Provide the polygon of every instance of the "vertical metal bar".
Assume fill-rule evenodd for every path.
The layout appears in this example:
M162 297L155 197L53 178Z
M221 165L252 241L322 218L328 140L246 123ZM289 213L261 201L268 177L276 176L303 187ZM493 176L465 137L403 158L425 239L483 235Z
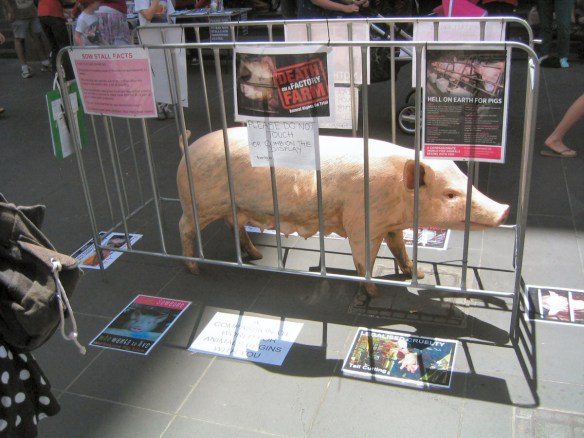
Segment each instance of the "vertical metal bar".
M277 182L275 164L273 157L273 153L270 148L268 151L270 164L270 173L272 193L272 197L274 213L274 218L276 234L277 253L278 259L278 267L283 268L282 246L279 207L277 186ZM268 138L272 138L270 134L270 124L266 124L267 128Z
M355 99L354 66L354 55L353 50L355 49L351 46L348 46L349 56L349 73L350 84L351 114L352 136L356 138L358 125L357 118L357 111ZM347 23L348 40L351 41L353 40L352 23ZM365 78L362 78L362 84L365 80Z
M322 276L326 276L326 262L325 239L324 232L325 234L323 207L322 176L320 168L320 157L316 156L318 161L315 174L316 178L317 196L317 207L319 222L319 243L320 265L320 272ZM306 23L307 33L307 40L312 41L312 31L310 23ZM319 135L318 119L314 119L313 121L316 131L316 135ZM315 154L319 153L315 147Z
M396 89L395 85L396 83L395 60L395 48L392 46L390 49L390 98L391 106L390 110L391 120L391 130L392 134L391 138L393 143L396 143L397 139L396 127L396 97L395 99ZM395 23L390 23L390 35L391 41L395 41Z
M274 212L274 218L276 234L277 255L278 261L278 266L281 270L283 267L282 244L281 233L280 220L276 173L275 166L273 159L273 155L270 149L269 153L270 159L270 174L272 190L272 196ZM271 24L268 24L268 37L270 42L273 41L273 29ZM267 138L272 138L269 134ZM268 126L268 132L269 130L269 123Z
M183 111L181 105L180 117L181 115L181 131L183 148L181 152L182 152L186 165L187 177L189 184L190 204L194 222L196 233L197 254L199 258L204 259L204 255L202 243L201 230L196 199L196 190L195 186L191 160L190 159L189 146L187 137Z
M136 174L136 178L139 194L140 200L142 207L144 204L144 196L141 182L140 177L139 167L137 161L137 157L134 146L134 143L130 120L126 118L126 123L128 131L129 137L129 146L132 154L134 166L134 170Z
M415 74L416 78L415 109L415 136L414 140L415 148L414 195L414 203L413 208L414 214L413 223L412 262L412 285L416 286L418 282L417 268L418 264L418 242L419 220L419 207L420 163L420 152L422 148L421 124L422 116L421 94L422 86L422 56L425 48L419 45L415 47L416 55L416 70Z
M233 222L233 229L236 246L237 263L241 265L243 264L242 260L239 235L239 227L237 215L237 209L235 201L235 191L229 150L228 129L227 125L225 103L222 97L219 101L223 133L225 153L226 165L231 207ZM219 96L224 96L223 81L221 72L220 55L219 49L213 48L215 67Z
M513 299L512 313L510 327L510 339L516 336L515 330L518 315L520 295L522 280L521 276L522 272L523 258L530 186L532 170L533 145L535 134L536 111L539 94L539 76L540 69L536 54L532 52L528 61L527 88L525 105L524 128L523 138L524 138L519 187L520 188L518 201L516 239L516 253L514 258L515 270L514 301Z
M211 114L207 89L206 76L204 66L204 62L202 49L199 47L198 49L199 63L202 85L202 89L206 112L207 117L208 129L210 133L213 129L212 127ZM197 44L201 42L200 33L200 28L196 26L195 31Z
M96 149L98 156L99 165L107 203L109 211L112 224L116 223L115 222L114 214L106 175L103 163L104 163L99 139L96 126L95 116L91 115L91 119L92 127L96 144Z
M282 243L281 234L280 219L278 197L276 183L277 185L275 166L272 159L271 162L270 171L272 190L272 195L274 211L274 215L276 235L277 252L278 262L278 267L283 269Z
M86 171L82 154L81 146L79 142L80 137L75 115L69 97L68 88L64 78L62 63L62 59L65 49L62 49L57 55L57 65L62 68L58 68L57 77L61 91L61 95L66 115L69 121L75 121L70 123L71 134L79 173L91 227L100 269L103 273L104 268L102 255L98 248L101 241L99 234L98 228ZM64 90L65 96L62 95Z
M231 37L231 41L233 42L237 41L236 34L235 29L236 31L236 25L234 24L228 24L230 32Z
M468 258L469 250L470 228L472 205L472 192L475 168L475 161L469 161L467 167L467 189L465 215L465 224L464 231L463 250L461 272L461 279L460 288L464 291L467 287Z
M150 179L151 187L153 195L154 204L158 227L161 249L164 254L167 254L162 226L160 203L160 197L152 153L151 142L146 122L146 119L141 119L142 123L142 128L144 139L145 149Z
M129 216L130 210L128 195L122 168L121 163L116 137L114 131L113 121L111 117L108 116L104 117L104 122L109 125L108 136L109 141L111 146L112 144L115 155L116 160L112 160L112 165L116 165L119 173L119 180L123 195L123 200L125 204L125 211L121 210L123 215Z
M369 194L370 190L369 171L369 140L368 99L368 85L364 82L362 90L363 133L364 169L364 200L365 230L365 276L366 280L370 280L372 271L371 260L370 224L370 203ZM362 72L363 78L367 78L368 69L367 62L362 62ZM363 46L361 48L362 59L366 61L367 47Z
M315 156L316 176L317 200L317 208L319 224L319 237L320 267L321 276L326 276L326 261L325 238L324 208L323 199L322 178L320 156L320 148L314 147ZM313 126L315 130L315 140L318 141L319 133L318 118L313 118Z
M196 187L195 189L193 174L189 151L189 146L185 136L183 139L183 155L185 160L191 200L191 206L196 232L197 253L199 258L204 259L204 255L202 243L201 229L200 224L197 205L196 200Z
M180 79L174 71L178 71L176 59L176 49L171 49L163 48L163 50L166 68L168 85L171 98L171 103L175 116L175 122L177 133L181 132L178 115L181 104ZM166 29L160 29L161 38L163 44L167 44ZM177 86L179 91L177 93Z
M109 117L104 117L103 121L107 139L108 139L108 146L112 163L113 172L116 189L117 189L118 199L124 231L126 236L126 241L130 250L131 246L127 221L127 214L124 210L125 206L123 201L125 188L123 188L123 182L120 178L119 173L122 170L118 161L117 151L114 150L114 146L111 141L112 135L110 128Z

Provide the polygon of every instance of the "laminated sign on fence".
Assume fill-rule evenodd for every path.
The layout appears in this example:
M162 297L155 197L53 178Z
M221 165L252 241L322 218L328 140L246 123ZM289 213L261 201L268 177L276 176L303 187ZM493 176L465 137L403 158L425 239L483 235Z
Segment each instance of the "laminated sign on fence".
M318 120L334 120L335 114L332 57L332 49L323 47L313 48L300 47L287 49L251 48L239 48L234 51L234 78L236 121L248 121L248 130L251 162L255 166L274 166L313 169L319 167L317 162L318 138Z
M157 117L157 111L154 97L151 67L147 49L137 48L121 48L77 49L71 50L70 55L80 90L85 112L89 114L114 116L134 118Z
M74 152L71 123L67 118L60 89L53 89L47 93L46 97L51 134L54 155L59 159L65 158ZM71 106L75 115L75 122L77 126L78 141L82 148L87 145L87 134L85 125L83 109L81 106L77 85L74 81L68 88Z
M507 124L508 68L509 52L502 50L455 50L439 49L426 49L426 68L424 134L423 155L427 158L442 158L456 160L473 160L487 162L504 162Z

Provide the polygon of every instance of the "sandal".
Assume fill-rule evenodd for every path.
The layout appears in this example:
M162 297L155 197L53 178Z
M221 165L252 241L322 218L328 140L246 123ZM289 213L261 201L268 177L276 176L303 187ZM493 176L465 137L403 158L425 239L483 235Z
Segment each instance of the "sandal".
M548 157L565 158L573 158L577 156L577 152L571 149L567 148L561 151L555 151L548 147L546 147L546 149L540 151L540 155Z

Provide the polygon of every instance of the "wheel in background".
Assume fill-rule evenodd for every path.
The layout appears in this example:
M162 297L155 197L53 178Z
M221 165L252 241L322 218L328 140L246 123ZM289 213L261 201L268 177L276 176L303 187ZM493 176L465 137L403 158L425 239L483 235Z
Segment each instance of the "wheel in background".
M406 105L399 110L398 115L398 126L401 131L406 134L413 135L415 132L416 114L415 110L415 106L411 105Z

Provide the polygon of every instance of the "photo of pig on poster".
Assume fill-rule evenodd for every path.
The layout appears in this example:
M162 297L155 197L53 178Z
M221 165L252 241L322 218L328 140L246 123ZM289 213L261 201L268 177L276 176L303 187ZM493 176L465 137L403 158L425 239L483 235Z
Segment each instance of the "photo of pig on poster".
M234 78L236 121L243 121L253 119L263 119L267 117L303 119L322 118L329 121L334 115L334 88L332 80L332 50L328 48L313 49L304 47L295 48L277 49L271 50L267 49L239 48L234 51Z
M556 288L529 286L528 293L531 319L538 319L550 322L561 322L579 324L584 324L584 291Z
M490 162L504 162L505 155L507 99L508 89L508 52L504 50L433 50L427 50L426 58L425 115L424 137L425 141L424 156L428 158L473 159Z

